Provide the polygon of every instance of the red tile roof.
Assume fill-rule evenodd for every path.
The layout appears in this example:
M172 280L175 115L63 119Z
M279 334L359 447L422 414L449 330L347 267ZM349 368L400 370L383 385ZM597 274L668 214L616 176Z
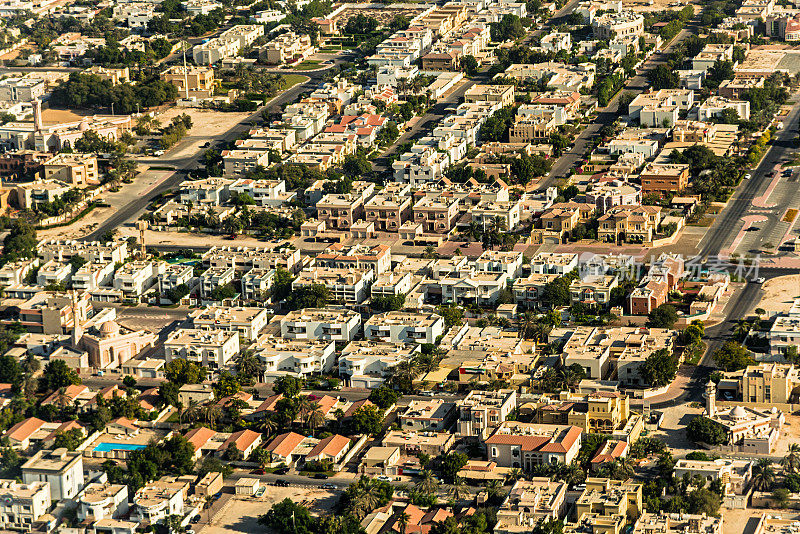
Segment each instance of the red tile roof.
M267 445L266 449L275 455L284 458L288 457L300 444L305 438L301 435L293 432L289 432L280 435L275 438Z
M338 455L350 445L350 439L344 436L338 435L332 435L320 441L309 453L306 457L312 459L322 454L332 457L334 457Z

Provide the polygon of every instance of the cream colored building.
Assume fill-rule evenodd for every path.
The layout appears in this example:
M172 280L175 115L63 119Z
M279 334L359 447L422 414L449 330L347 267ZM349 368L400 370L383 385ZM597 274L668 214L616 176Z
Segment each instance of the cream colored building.
M91 154L69 153L63 153L55 156L44 163L41 173L42 180L56 180L70 185L76 188L85 188L92 185L99 185L100 181L98 172L97 157Z
M175 65L160 74L161 80L171 83L179 90L181 97L185 96L188 86L188 95L200 98L206 98L212 96L215 84L214 70L212 67Z

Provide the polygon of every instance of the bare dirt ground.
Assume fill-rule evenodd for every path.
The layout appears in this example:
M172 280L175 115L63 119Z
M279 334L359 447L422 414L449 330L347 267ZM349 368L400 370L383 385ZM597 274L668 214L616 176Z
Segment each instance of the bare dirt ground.
M217 517L212 524L204 527L201 534L227 534L233 532L263 532L265 528L257 523L258 516L266 513L274 503L289 498L296 502L302 503L310 509L313 515L322 512L331 512L339 497L329 491L313 488L290 487L284 488L272 486L267 486L267 490L262 498L248 497L237 497L230 501L225 511Z
M771 279L765 282L762 286L764 294L757 307L763 308L769 315L780 312L786 312L791 306L795 298L800 295L800 275L788 275Z
M45 124L57 124L67 122L79 121L82 117L95 115L95 112L88 110L80 110L54 109L44 109L42 112L42 119Z
M168 171L147 170L147 166L140 166L139 170L146 171L139 174L132 184L124 184L118 192L108 192L101 194L99 198L108 203L109 207L96 208L83 218L68 226L39 230L36 234L42 238L58 239L65 238L78 238L92 232L100 223L108 218L116 211L131 202L135 198L143 195L173 173ZM131 235L139 235L135 229L130 228Z
M171 160L194 155L203 144L226 133L235 125L251 116L253 112L223 112L190 108L171 107L156 117L163 125L167 124L175 117L187 113L192 119L193 124L186 139L197 141L180 148L180 150L168 152Z

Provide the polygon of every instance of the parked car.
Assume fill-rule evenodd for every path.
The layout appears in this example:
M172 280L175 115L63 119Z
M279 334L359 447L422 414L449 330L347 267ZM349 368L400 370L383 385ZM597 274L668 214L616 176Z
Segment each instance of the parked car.
M275 486L284 487L288 487L289 485L288 481L287 481L283 479L277 479L274 484Z
M392 479L388 476L384 475L377 475L375 478L378 480L389 482Z
M331 490L335 490L336 488L337 487L333 484L331 483L326 483L319 486L323 489Z
M329 476L327 474L323 473L317 473L313 475L314 480L315 479L320 479L324 480L329 478Z
M290 469L287 467L283 467L278 469L275 471L275 474L280 475L285 475L289 473Z
M263 475L265 474L265 470L263 469L256 469L250 472L252 474Z
M201 519L201 516L199 515L197 515L192 518L191 523L199 523Z

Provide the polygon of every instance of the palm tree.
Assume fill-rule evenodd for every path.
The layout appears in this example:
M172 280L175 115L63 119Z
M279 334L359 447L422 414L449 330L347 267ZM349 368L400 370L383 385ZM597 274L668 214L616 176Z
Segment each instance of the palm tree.
M204 416L207 423L213 428L217 420L221 417L222 413L221 409L218 404L213 403L209 403L205 408L204 412Z
M325 417L321 410L317 409L308 414L307 424L308 423L310 429L316 429L325 425Z
M498 480L492 480L485 485L486 489L488 498L492 499L500 496L502 492L502 483Z
M404 511L397 515L397 522L399 526L400 534L406 534L407 527L410 520L410 516Z
M310 398L310 396L304 396L299 398L299 412L301 420L308 424L309 424L309 420L310 414L316 411L320 408L318 403Z
M198 401L194 399L191 399L186 407L182 410L179 415L179 422L182 424L185 417L187 421L192 422L196 421L199 414L200 406Z
M268 414L259 422L259 427L262 433L270 436L277 430L278 424L272 416Z
M38 387L38 380L31 374L25 374L23 380L22 387L22 391L26 398L31 398L36 395Z
M800 444L794 443L789 446L788 454L782 459L781 464L784 468L784 469L790 473L795 473L800 471Z
M448 492L454 500L458 501L470 495L469 489L463 478L456 476L453 481L453 484L449 485Z
M622 457L617 461L613 462L612 474L612 478L622 480L626 480L631 477L634 473L634 468L631 459L626 457Z
M41 366L40 362L36 356L32 354L28 354L21 362L22 366L24 372L30 374L34 373L39 370Z
M518 480L523 477L523 471L519 468L512 468L509 472L507 476L507 480L516 482Z
M417 490L426 494L434 494L438 488L438 483L430 470L426 469L422 471L421 478L415 485Z
M752 481L755 489L761 491L769 491L775 483L775 475L772 464L772 460L768 458L762 458L754 465L752 472Z
M207 523L210 524L211 520L211 507L215 500L213 495L206 495L204 499L206 508L207 510Z
M236 369L238 374L257 380L261 379L264 371L264 365L260 359L255 355L253 351L248 349L241 352L236 359Z
M72 402L72 398L68 395L66 391L66 387L62 387L58 389L57 394L53 402L60 407L63 408L67 406Z

